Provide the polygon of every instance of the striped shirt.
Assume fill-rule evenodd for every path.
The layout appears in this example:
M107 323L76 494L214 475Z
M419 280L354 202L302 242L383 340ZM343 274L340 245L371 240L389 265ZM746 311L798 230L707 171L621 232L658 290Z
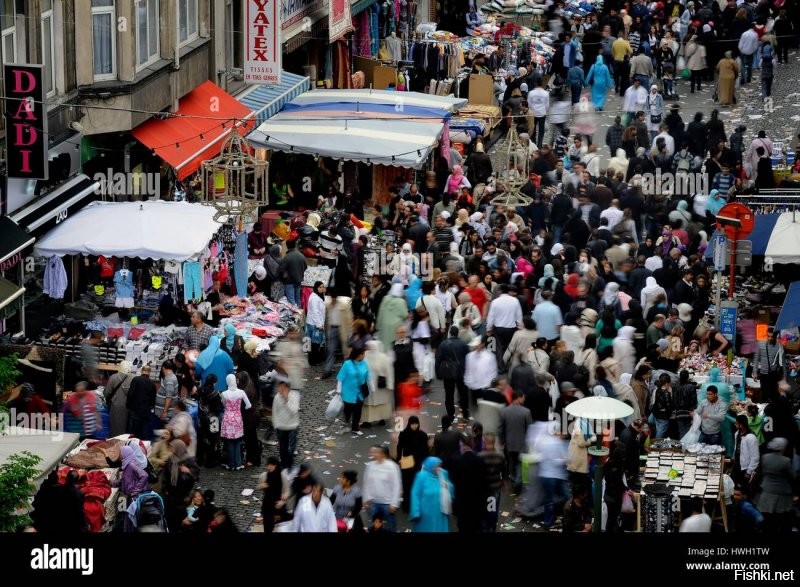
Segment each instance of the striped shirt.
M190 326L187 330L185 340L187 349L191 349L204 350L208 345L210 337L214 334L214 330L209 325L204 324L202 328L198 331L194 326Z

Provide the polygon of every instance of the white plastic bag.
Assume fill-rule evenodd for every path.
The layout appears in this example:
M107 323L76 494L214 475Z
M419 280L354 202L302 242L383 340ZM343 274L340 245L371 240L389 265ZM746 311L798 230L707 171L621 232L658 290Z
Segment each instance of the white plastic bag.
M435 357L433 353L429 352L425 354L423 364L422 374L425 382L432 381L435 377Z
M698 443L700 438L700 428L702 420L700 416L696 413L695 413L693 418L693 422L689 432L686 433L682 439L681 437L681 443L684 447L691 446Z
M554 410L556 403L560 396L560 393L558 385L555 379L551 379L549 387L549 393L551 400L552 407Z
M329 421L334 421L343 410L344 404L340 393L334 393L326 409L325 414L325 418Z

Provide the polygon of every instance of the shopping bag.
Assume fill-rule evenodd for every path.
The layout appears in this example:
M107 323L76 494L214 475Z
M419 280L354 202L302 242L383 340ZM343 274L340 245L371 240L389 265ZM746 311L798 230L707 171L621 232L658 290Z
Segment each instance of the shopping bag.
M558 400L560 396L560 393L558 385L555 379L551 379L549 387L549 396L550 394L552 408L554 409Z
M432 381L435 377L435 358L433 354L429 352L425 354L423 365L422 374L425 382Z
M700 428L702 420L700 416L696 412L693 418L693 423L689 431L684 436L681 440L681 444L685 447L693 445L698 443L700 438Z
M636 511L631 492L629 491L625 491L622 498L621 513L630 514Z
M338 393L334 393L326 409L325 414L325 418L329 421L335 420L342 411L344 406L344 404L340 394Z

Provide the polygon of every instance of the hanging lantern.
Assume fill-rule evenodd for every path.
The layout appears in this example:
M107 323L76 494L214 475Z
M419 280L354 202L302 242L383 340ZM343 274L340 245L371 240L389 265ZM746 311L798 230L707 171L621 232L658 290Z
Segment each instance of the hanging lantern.
M528 183L528 172L530 160L528 141L521 141L514 125L512 126L508 133L504 144L497 148L494 167L499 170L498 189L499 194L491 200L492 205L497 206L513 207L530 205L533 200L519 191Z
M202 162L201 185L202 203L216 207L215 221L227 224L254 222L260 206L268 204L268 162L254 157L248 141L237 132L233 128L222 147L220 155L213 159Z

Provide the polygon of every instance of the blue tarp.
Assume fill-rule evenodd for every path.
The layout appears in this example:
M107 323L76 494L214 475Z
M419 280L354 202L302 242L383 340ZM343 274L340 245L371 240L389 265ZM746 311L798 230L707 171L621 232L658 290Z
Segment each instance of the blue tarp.
M796 281L791 284L787 292L785 300L775 326L776 330L789 329L800 326L800 281Z
M773 214L756 214L754 228L751 235L746 239L752 241L752 255L765 255L768 244L773 231L781 214L775 213ZM715 230L714 236L709 236L709 246L707 247L705 255L707 259L713 258L713 254L716 232Z

